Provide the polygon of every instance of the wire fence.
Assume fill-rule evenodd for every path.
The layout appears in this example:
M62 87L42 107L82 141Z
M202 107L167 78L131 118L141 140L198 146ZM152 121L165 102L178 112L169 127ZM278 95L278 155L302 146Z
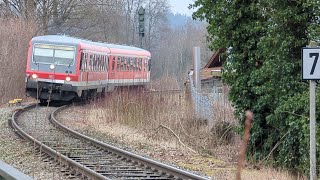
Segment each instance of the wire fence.
M214 114L215 113L214 104L216 102L220 102L225 99L224 98L222 90L222 86L213 86L211 92L209 93L203 94L205 93L198 92L194 85L194 82L191 74L190 76L189 74L190 90L193 104L196 116L201 119L204 119L209 121L209 122L213 120Z

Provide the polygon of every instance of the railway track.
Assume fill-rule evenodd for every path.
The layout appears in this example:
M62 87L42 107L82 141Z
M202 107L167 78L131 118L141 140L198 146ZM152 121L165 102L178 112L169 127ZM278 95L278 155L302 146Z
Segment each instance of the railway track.
M49 159L59 165L63 171L67 174L69 178L92 179L164 179L195 179L204 180L205 178L177 168L140 156L118 148L98 141L72 130L58 122L55 115L68 106L53 108L39 107L36 105L32 105L15 112L12 117L11 123L16 132L23 138L33 143L40 152L40 157L43 152L50 157ZM38 117L33 122L29 117ZM34 115L29 115L29 113Z

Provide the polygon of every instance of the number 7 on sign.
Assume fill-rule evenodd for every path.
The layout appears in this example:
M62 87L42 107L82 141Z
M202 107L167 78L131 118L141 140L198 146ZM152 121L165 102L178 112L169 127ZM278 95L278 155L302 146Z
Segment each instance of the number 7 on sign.
M315 57L313 65L311 70L310 75L313 75L315 70L315 68L317 64L319 57L319 53L310 53L310 58Z
M320 80L320 64L317 63L320 63L320 48L307 48L307 47L302 49L302 79L305 80Z

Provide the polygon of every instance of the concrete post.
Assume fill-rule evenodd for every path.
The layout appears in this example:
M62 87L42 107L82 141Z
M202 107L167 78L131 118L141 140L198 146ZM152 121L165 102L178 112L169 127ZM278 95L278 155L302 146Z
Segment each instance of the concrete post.
M201 69L201 56L200 47L194 47L193 51L194 67L194 84L197 91L197 92L201 92L201 71L200 73Z

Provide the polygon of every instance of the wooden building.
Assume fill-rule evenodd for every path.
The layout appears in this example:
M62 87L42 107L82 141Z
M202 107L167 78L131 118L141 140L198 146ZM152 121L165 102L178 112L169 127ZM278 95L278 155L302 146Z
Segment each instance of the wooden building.
M201 73L201 89L203 93L210 93L216 90L217 89L221 89L222 85L221 77L223 66L223 59L222 55L225 51L225 49L219 49L214 53L206 65L202 68Z

